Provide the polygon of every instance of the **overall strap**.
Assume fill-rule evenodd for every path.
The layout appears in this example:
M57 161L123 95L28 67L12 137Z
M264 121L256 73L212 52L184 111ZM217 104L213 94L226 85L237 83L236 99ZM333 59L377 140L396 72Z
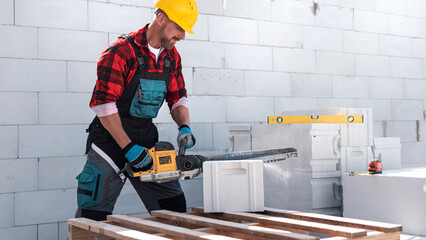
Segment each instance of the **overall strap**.
M134 40L130 35L126 34L123 34L118 37L120 38L124 38L128 40L132 46L136 56L138 65L138 68L142 68L144 65L143 55L140 50L138 46L135 44Z

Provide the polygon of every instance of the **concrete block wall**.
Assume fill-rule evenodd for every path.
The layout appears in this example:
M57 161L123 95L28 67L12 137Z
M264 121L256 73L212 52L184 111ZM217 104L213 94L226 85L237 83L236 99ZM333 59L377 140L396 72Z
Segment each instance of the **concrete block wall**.
M385 137L402 137L402 166L426 166L425 152L426 147L425 118L426 93L426 4L420 0L363 0L357 1L313 0L236 0L220 1L198 0L199 16L194 35L187 34L187 39L177 44L183 63L183 70L190 99L191 118L197 144L192 152L221 152L230 148L228 126L265 122L268 115L278 115L285 111L340 107L373 108L375 133ZM63 239L66 232L66 219L72 217L75 206L75 176L84 164L85 130L93 115L87 105L96 79L96 62L101 52L122 33L136 30L151 20L153 12L152 0L50 0L42 1L20 0L0 0L0 61L0 177L0 213L0 232L0 239L56 239ZM177 130L166 109L162 109L156 122L160 130L160 139L175 142ZM140 201L131 188L115 209L127 214L144 214L144 208L133 212L122 205L141 206ZM198 182L187 182L188 201L199 206L201 186ZM52 206L60 210L52 212Z

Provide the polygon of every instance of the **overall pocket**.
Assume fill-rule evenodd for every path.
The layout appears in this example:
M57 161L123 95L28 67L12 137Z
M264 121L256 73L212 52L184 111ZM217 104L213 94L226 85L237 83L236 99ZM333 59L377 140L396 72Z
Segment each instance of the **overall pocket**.
M140 79L140 82L131 103L129 114L134 117L145 118L153 118L157 117L160 108L163 102L165 94L167 90L165 81L160 80L156 80Z
M77 197L78 206L81 208L85 208L96 205L99 203L102 186L103 179L104 175L104 171L91 162L87 162L84 167L83 170L76 178L78 180Z

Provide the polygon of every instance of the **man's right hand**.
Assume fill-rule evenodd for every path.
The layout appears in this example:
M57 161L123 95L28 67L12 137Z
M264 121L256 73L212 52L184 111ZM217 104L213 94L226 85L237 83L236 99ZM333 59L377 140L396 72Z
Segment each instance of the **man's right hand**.
M143 168L147 166L152 163L152 157L148 154L148 149L141 146L137 145L132 142L130 142L127 146L122 149L123 153L128 161L136 168Z

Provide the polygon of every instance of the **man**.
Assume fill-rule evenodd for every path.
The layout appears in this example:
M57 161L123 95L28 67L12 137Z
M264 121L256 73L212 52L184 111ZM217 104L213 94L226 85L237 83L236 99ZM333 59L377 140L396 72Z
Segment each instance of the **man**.
M155 15L152 21L140 30L121 36L107 49L103 52L98 62L97 75L98 76L91 100L90 106L97 115L89 127L88 155L87 160L82 172L77 176L78 184L77 194L78 208L75 217L84 217L96 220L105 220L107 215L111 214L126 178L123 174L119 177L115 177L118 171L123 168L126 162L130 162L136 172L152 168L152 159L147 150L154 146L158 139L157 127L152 122L152 118L157 117L158 112L164 100L166 100L173 119L179 127L178 138L178 147L184 138L187 142L185 149L191 148L195 143L195 139L189 125L188 101L182 71L180 55L174 46L176 42L185 39L185 32L193 33L192 28L196 21L198 14L197 6L194 0L156 0L154 4L156 8ZM138 177L129 179L148 211L165 209L182 212L186 212L186 200L178 181L174 181L160 184L141 182Z

